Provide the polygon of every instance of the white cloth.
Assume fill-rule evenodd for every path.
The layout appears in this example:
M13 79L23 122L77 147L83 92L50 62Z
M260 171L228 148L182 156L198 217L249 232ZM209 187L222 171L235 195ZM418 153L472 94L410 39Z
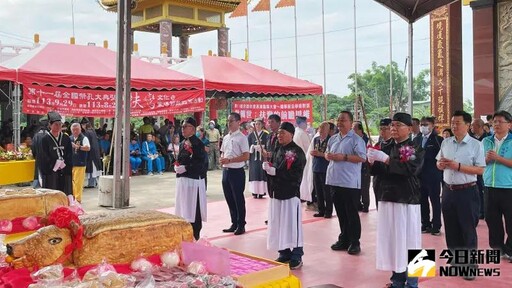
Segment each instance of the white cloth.
M206 222L207 216L207 209L206 211L207 203L205 185L205 179L193 179L185 177L176 178L176 187L175 210L175 214L183 218L187 221L191 223L195 222L197 200L198 195L201 214L201 218L203 222Z
M294 197L286 200L280 200L271 198L269 204L268 224L267 241L267 248L270 250L277 251L287 249L292 249L298 247L303 247L303 239L302 218L300 206L300 198Z
M178 174L182 174L186 172L186 168L185 165L177 165L179 166L175 166L175 172Z
M383 201L379 201L377 232L376 261L376 266L377 270L392 271L399 273L406 271L408 263L408 249L421 249L421 205L413 205Z
M264 195L268 193L268 189L267 182L265 181L249 181L248 183L249 187L249 191L253 194L260 195Z
M240 156L244 153L249 153L249 146L248 142L247 137L239 131L235 131L237 132L230 133L224 136L221 149L220 150L223 154L223 158L231 159ZM226 164L223 165L224 168L243 168L246 162L238 162Z
M302 148L303 152L306 153L311 142L311 140L310 135L301 128L297 127L296 126L295 131L293 138L293 142L295 142L298 146Z
M389 155L388 155L382 151L371 148L369 148L367 154L367 158L370 163L373 163L374 161L385 162L389 159Z
M300 199L311 202L312 201L313 181L313 170L312 172L313 157L310 153L314 148L314 141L310 141L310 143L306 153L305 152L306 159L306 163L303 171L303 175L300 187ZM313 139L321 134L317 132L314 136Z

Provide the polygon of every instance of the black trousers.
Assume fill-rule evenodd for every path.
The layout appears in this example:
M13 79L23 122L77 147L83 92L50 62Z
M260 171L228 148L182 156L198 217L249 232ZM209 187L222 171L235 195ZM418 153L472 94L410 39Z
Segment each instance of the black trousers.
M361 172L361 201L363 208L368 209L370 204L370 190L371 176L369 173L368 169L363 169L365 170ZM363 165L367 165L365 164L363 163Z
M243 168L236 169L228 168L229 169L224 168L223 172L222 185L225 198L229 208L232 225L234 227L245 227L246 221L245 222L246 215L246 211L244 194L245 186L245 172Z
M465 189L455 190L451 190L444 184L442 199L442 211L445 228L445 235L447 247L452 250L457 249L477 249L477 234L476 229L478 217L478 211L479 203L478 186L473 186Z
M361 189L346 188L335 186L330 186L332 192L333 202L339 222L341 234L340 233L337 241L348 244L359 245L359 240L361 236L361 226L358 209L360 198Z
M326 173L314 172L313 175L313 184L317 195L318 211L321 214L328 215L332 215L333 209L333 202L330 188L326 184Z
M483 219L485 216L485 200L484 193L485 189L484 185L483 176L481 175L477 175L477 183L479 194L479 199L480 201L478 209L479 213L479 217Z
M508 255L512 255L512 189L508 189L485 187L487 188L486 199L486 212L485 217L489 231L489 244L491 248L500 250ZM505 221L505 229L503 223L503 217ZM507 236L505 239L505 232L506 231Z
M198 192L196 208L195 222L191 223L193 230L194 237L197 241L200 237L200 232L202 228L202 220L200 207L199 196L199 192Z
M428 182L428 180L421 180L421 220L423 228L430 227L435 230L441 228L441 206L440 202L441 182ZM432 206L432 220L430 217L430 203Z

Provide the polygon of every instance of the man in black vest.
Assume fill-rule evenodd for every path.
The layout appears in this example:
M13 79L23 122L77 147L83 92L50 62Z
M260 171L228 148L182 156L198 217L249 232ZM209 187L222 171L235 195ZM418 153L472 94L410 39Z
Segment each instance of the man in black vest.
M81 133L81 128L79 123L73 123L71 126L71 130L72 134L70 137L71 143L73 150L73 166L72 170L73 190L73 195L78 202L81 202L84 184L85 174L88 155L90 149L90 143L88 138Z

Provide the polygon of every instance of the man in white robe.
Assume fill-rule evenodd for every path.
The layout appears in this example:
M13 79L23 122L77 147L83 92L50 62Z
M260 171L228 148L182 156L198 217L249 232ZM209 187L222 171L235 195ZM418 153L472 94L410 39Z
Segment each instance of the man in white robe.
M296 144L292 140L295 129L291 123L287 122L283 122L280 126L278 134L278 139L280 146L275 153L275 157L272 157L272 162L265 162L261 165L266 172L268 177L270 202L268 224L267 245L268 249L279 251L279 256L276 261L284 263L289 262L290 269L294 270L300 268L303 264L302 259L303 253L303 240L302 221L299 194L300 196L299 188L306 160L303 150Z
M377 270L392 271L391 282L387 287L400 288L406 287L411 288L418 288L418 277L408 277L407 272L408 249L421 249L421 214L420 203L421 195L418 176L421 170L424 155L424 151L421 146L416 146L409 136L412 125L412 119L409 114L399 112L394 115L390 126L392 142L378 150L374 148L369 148L367 153L371 174L379 177L379 202L377 231L376 262Z

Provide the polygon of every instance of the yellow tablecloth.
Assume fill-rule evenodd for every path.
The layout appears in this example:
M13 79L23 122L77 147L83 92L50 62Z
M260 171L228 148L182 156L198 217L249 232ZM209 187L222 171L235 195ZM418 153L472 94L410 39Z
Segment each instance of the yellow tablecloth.
M268 282L264 284L256 286L256 288L301 288L301 283L299 279L295 276L293 275L289 275L291 276L282 279L270 282Z
M7 162L0 161L0 185L7 185L26 182L32 182L34 179L35 160L23 160L21 161L5 161Z

